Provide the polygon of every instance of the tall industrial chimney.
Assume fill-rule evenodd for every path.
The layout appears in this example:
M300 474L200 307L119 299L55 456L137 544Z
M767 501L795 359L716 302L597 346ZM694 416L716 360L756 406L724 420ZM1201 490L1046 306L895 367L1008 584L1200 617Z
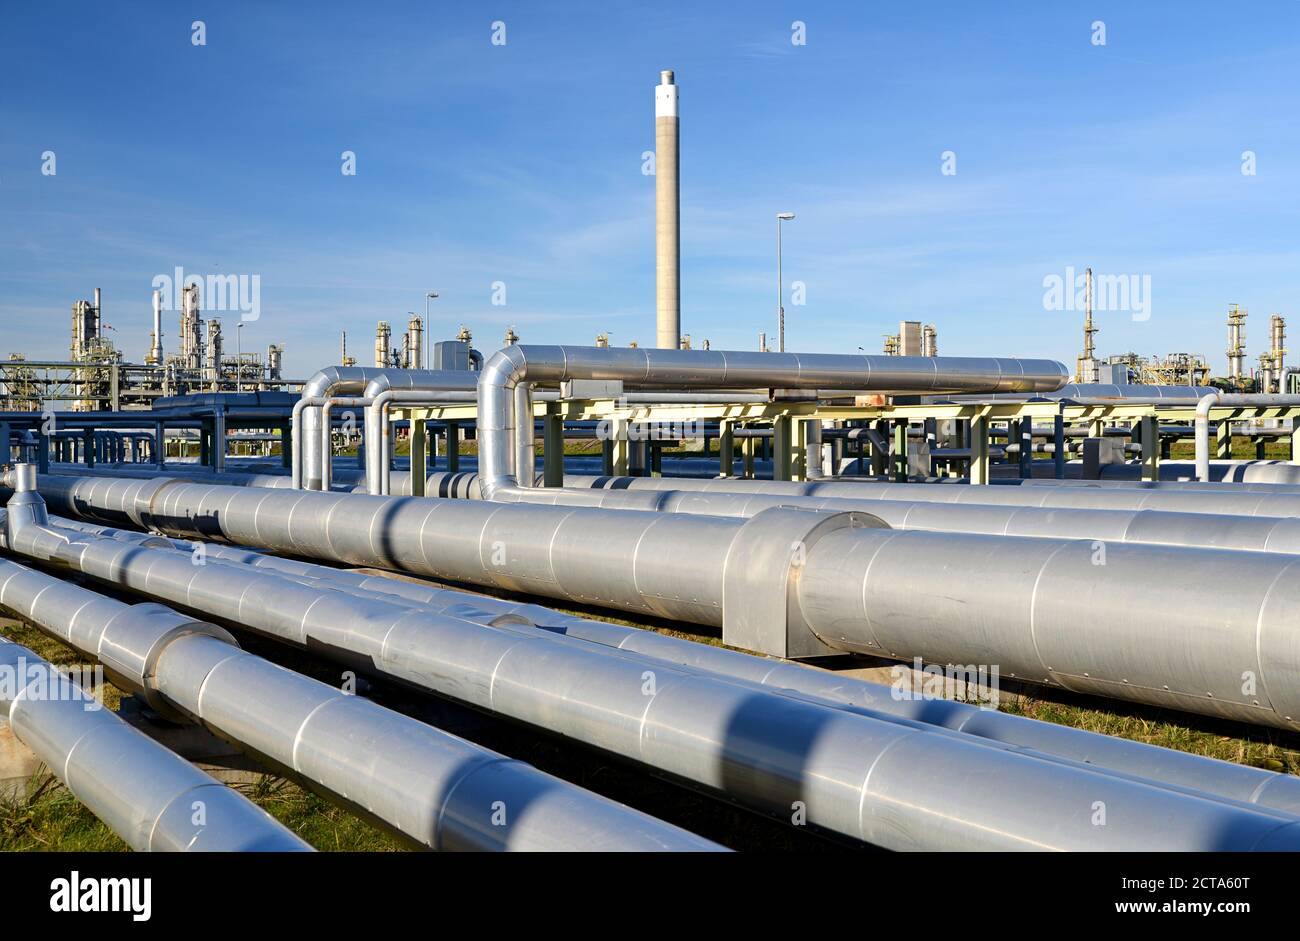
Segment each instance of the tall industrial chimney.
M657 347L665 349L678 349L680 341L680 256L679 196L678 99L673 70L663 70L655 93L656 187L656 286L657 308Z

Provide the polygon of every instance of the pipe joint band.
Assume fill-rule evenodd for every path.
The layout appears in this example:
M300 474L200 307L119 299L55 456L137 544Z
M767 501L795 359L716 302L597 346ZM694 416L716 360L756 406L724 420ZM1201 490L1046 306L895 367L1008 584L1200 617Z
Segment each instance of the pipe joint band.
M798 604L797 584L816 542L829 533L851 528L891 528L883 519L864 512L832 512L776 506L754 515L739 529L727 555L723 573L723 640L724 644L791 660L844 653L824 644L805 622Z
M159 604L145 603L130 606L111 619L105 626L100 636L97 655L109 677L115 682L143 695L150 708L170 718L184 718L157 692L155 678L157 665L164 649L177 638L192 634L205 634L237 647L238 643L228 631L216 625L191 619Z

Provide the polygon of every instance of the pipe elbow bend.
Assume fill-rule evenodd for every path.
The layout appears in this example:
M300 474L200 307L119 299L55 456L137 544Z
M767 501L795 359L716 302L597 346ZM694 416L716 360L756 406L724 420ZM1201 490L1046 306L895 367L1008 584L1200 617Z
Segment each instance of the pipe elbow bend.
M527 357L522 346L515 345L499 350L486 360L480 370L479 386L481 395L486 387L511 388L527 375Z

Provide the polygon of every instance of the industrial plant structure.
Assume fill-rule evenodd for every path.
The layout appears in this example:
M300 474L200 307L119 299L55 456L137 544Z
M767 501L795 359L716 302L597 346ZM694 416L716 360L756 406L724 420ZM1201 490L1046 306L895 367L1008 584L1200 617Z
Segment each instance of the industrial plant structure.
M420 849L720 851L739 838L632 792L610 797L601 774L552 773L478 740L509 728L565 753L615 765L647 786L708 798L709 813L740 812L801 845L901 850L1300 851L1300 777L1003 712L1001 696L1069 697L1201 728L1300 731L1300 396L1288 394L1284 322L1275 316L1260 390L1244 388L1244 311L1233 306L1230 387L1208 385L1205 358L1185 353L1150 363L1130 354L1103 363L1093 344L1090 270L1083 350L1074 373L1055 359L940 355L936 327L905 320L883 355L690 348L680 309L677 85L667 70L656 88L656 347L535 345L508 329L501 349L481 355L468 329L433 345L414 313L398 346L386 320L375 331L373 365L357 365L345 350L299 385L282 379L278 357L229 359L220 328L186 292L177 354L163 353L159 302L145 365L128 365L101 333L100 298L75 304L71 355L59 386L8 363L0 425L0 607L102 665L112 682L167 723L202 727L267 773L286 774ZM303 851L309 847L273 819L114 715L58 708L23 689L0 693L15 753L44 763L133 848ZM402 693L383 702L314 680L302 663ZM225 809L204 823L174 809L203 788ZM1233 456L1241 434L1287 447L1286 459ZM28 649L0 640L0 666L30 659L47 678L53 669ZM279 453L234 450L247 431L271 433ZM169 432L197 440L197 454L171 454Z
M182 289L182 305L179 315L179 350L174 354L164 355L162 326L163 292L152 292L153 327L143 363L131 362L105 333L101 289L95 288L92 300L75 300L72 307L69 354L68 360L40 360L13 351L0 365L0 411L68 410L81 412L147 409L156 399L200 392L288 391L301 385L283 377L283 345L270 344L265 354L238 351L229 355L220 318L202 319L198 286L188 285Z
M1110 355L1103 361L1098 357L1094 338L1100 331L1093 319L1093 276L1091 267L1085 270L1085 317L1082 330L1083 344L1071 379L1077 383L1136 384L1166 386L1198 386L1213 385L1226 391L1280 394L1300 392L1300 369L1285 365L1285 318L1280 314L1272 314L1269 327L1269 349L1258 356L1259 368L1253 372L1247 370L1246 323L1249 311L1240 304L1230 304L1227 312L1228 345L1226 356L1226 371L1222 378L1215 378L1206 357L1200 353L1178 352L1146 358L1134 352ZM886 337L885 353L895 352L899 347L898 336Z

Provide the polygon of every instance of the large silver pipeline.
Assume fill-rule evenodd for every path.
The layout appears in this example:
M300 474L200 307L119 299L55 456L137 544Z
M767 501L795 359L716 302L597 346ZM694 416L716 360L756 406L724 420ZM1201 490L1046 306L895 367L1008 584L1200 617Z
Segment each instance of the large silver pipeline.
M921 721L1058 758L1084 762L1092 766L1300 814L1300 777L1246 766L1026 718L959 701L898 694L890 687L837 675L796 663L777 661L636 628L569 615L537 605L335 568L233 547L205 543L207 558L262 568L312 584L337 584L366 596L379 595L402 604L492 624L507 615L571 637L755 683L780 691L791 690L846 707L867 709L911 721ZM133 543L160 538L61 519L57 523ZM192 543L177 541L179 551L192 551Z
M104 664L111 677L169 716L190 718L266 762L303 777L420 844L433 849L522 850L717 850L715 844L373 703L282 668L240 650L226 631L154 604L128 605L25 568L0 587L0 603ZM217 595L228 605L257 605L270 618L284 611L271 596L255 599L218 583L221 573L178 555L170 569L155 565L159 555L144 542L126 546L105 538L52 528L21 507L6 512L5 549L88 573L116 572L125 586L215 612ZM200 601L204 588L215 596Z
M58 513L355 564L399 568L448 580L721 626L725 643L793 659L849 651L907 660L998 665L1004 675L1089 693L1286 728L1300 728L1300 633L1291 614L1300 603L1300 559L1290 555L1074 540L892 530L873 515L773 508L746 519L603 509L233 488L162 479L150 481L41 477L40 486ZM1079 611L1088 611L1089 630L1079 630Z
M1238 517L1219 514L1141 509L1096 509L930 502L919 500L868 499L868 495L890 494L889 487L860 486L863 497L790 496L751 491L679 488L676 478L610 478L565 476L566 487L587 487L599 491L599 507L646 509L645 494L652 491L658 499L653 508L661 512L748 518L769 508L784 506L835 512L865 512L877 516L894 529L1015 536L1083 539L1095 541L1274 552L1300 554L1300 519L1288 517ZM472 481L456 492L474 491Z
M1068 399L1076 403L1112 403L1119 400L1127 404L1169 404L1173 405L1194 404L1200 397L1216 391L1212 386L1168 386L1136 384L1070 383L1056 390L1032 395L1009 393L990 395L954 396L954 401L1022 401L1032 398L1053 400Z
M565 476L566 490L559 498L548 498L544 489L529 494L532 503L548 499L568 501L570 493L592 486L635 491L664 490L726 492L864 500L911 501L1053 508L1151 510L1207 514L1282 518L1300 516L1300 494L1277 489L1227 485L1211 490L1180 488L980 485L821 480L804 482L736 479Z
M125 722L64 673L28 649L0 637L0 719L6 719L15 736L29 747L70 792L136 851L240 851L279 852L311 851L311 847L250 801ZM9 586L17 579L27 583L35 573L7 560L0 560L0 599L17 595L23 589Z
M942 707L900 708L899 703L933 703L930 697L897 695L888 688L850 680L846 683L803 667L766 661L747 655L602 622L594 622L532 606L442 589L432 589L232 548L210 546L208 560L265 567L299 584L340 588L358 596L423 611L433 608L490 626L503 626L526 634L535 626L618 650L652 672L664 661L712 675L721 675L763 691L920 728L937 726L966 743L973 738L955 727L988 710L958 703L954 711L971 713L960 718ZM1155 785L1202 798L1210 796L1238 805L1265 807L1294 817L1300 808L1300 778L1226 763L1006 715L1003 722L969 722L979 743L1093 772L1100 770L1146 785ZM1047 751L987 733L990 727L1014 738L1045 739L1061 751ZM137 542L140 534L116 532L112 537ZM637 648L648 637L655 654L645 654ZM928 719L938 710L947 722Z
M767 387L798 389L836 388L907 392L957 392L1052 391L1064 385L1068 375L1063 364L1048 360L773 353L660 349L513 345L498 351L487 361L479 375L480 486L485 500L514 499L521 489L510 470L511 452L516 446L515 388L519 383L558 382L576 379L617 380L636 385L667 385L676 388L750 389Z
M1237 462L1211 461L1211 468L1221 467L1225 470L1223 479L1207 482L1185 479L1164 479L1152 481L1135 478L1103 476L1097 479L1067 478L1028 478L1011 481L1001 485L1039 487L1043 486L1109 488L1176 491L1195 491L1213 493L1261 492L1266 493L1300 493L1300 483L1282 479L1254 479L1269 476L1271 471L1281 471L1278 477L1300 477L1292 472L1300 471L1300 466L1281 461L1263 461ZM1128 465L1107 465L1117 467ZM1257 475L1253 471L1264 472Z
M296 584L278 575L235 564L192 566L185 554L104 539L79 552L80 570L137 591L179 597L265 633L325 652L344 652L391 676L639 761L726 794L741 803L893 849L1273 849L1300 846L1300 823L1293 814L1096 771L1076 761L1058 761L974 741L960 733L833 707L762 687L550 634L518 616L477 623L389 601ZM1107 804L1108 826L1094 826L1090 811L1099 799ZM970 788L970 779L997 780L997 789Z

